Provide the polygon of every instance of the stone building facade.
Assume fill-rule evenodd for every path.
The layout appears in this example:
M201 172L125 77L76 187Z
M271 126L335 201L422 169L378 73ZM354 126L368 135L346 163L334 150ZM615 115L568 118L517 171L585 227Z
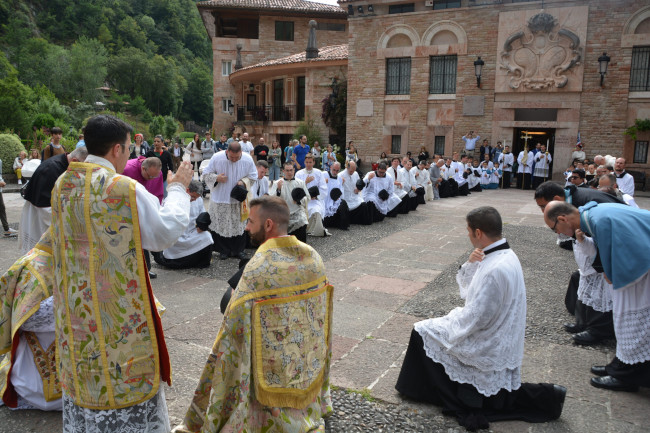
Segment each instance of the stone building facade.
M650 117L649 57L644 47L650 46L650 8L644 0L547 0L543 2L506 0L416 1L410 3L387 1L374 2L353 0L338 3L349 12L348 108L347 139L354 139L362 156L372 162L382 152L393 153L418 152L422 145L431 153L450 154L464 149L463 136L471 130L494 145L499 139L519 150L526 143L522 136L528 136L531 145L537 141L548 144L554 157L553 172L557 179L568 165L579 133L588 158L600 153L626 157L630 169L649 171L646 136L639 134L636 142L624 134L625 129L634 124L634 119ZM598 60L605 51L610 58L602 86ZM484 61L478 88L474 62Z
M538 142L547 144L553 156L553 175L557 179L568 166L579 134L588 158L600 153L626 157L629 169L650 173L648 161L650 131L639 132L634 140L623 133L638 119L650 119L650 8L645 0L488 0L338 1L341 8L298 0L214 0L198 4L214 48L215 129L229 126L241 112L228 113L223 101L229 97L238 107L262 104L268 107L281 98L274 88L282 83L282 103L287 106L298 99L298 80L310 78L305 105L316 111L332 77L348 77L347 140L354 140L361 158L368 163L376 161L382 151L393 155L418 152L423 145L431 153L447 155L464 149L463 136L471 130L494 145L498 140L510 145L515 153ZM317 19L319 28L340 30L318 30L319 48L338 46L335 63L305 61L308 20ZM288 123L254 121L254 113L246 109L239 123L255 130L286 136L297 123L294 118ZM257 16L257 33L234 36L226 17ZM277 21L294 20L294 42L277 42ZM237 44L241 46L242 72L234 72ZM223 59L232 59L232 74L221 75ZM609 57L605 76L599 72L599 59ZM475 63L483 62L478 86ZM340 44L348 44L346 61Z
M259 137L263 134L267 140L281 139L285 141L316 99L323 98L332 78L326 79L329 75L342 77L339 65L332 57L326 63L322 57L316 62L281 61L298 53L304 52L307 46L310 20L317 20L317 47L345 44L348 38L347 15L340 7L301 0L212 0L196 3L212 43L213 55L214 112L213 127L216 133L227 131L237 125L239 130ZM267 66L268 73L262 71L262 66ZM314 69L314 62L320 65ZM273 64L264 63L273 60Z

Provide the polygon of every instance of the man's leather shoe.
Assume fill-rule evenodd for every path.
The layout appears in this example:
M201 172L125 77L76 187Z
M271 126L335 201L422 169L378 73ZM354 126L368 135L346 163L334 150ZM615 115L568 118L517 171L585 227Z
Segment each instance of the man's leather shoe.
M553 415L554 419L558 419L561 415L565 401L567 391L566 387L560 385L554 384L553 386L554 394L556 401L557 406L556 407L556 411Z
M238 253L237 257L241 260L245 260L249 258L248 257L247 254L243 251L239 253Z
M569 333L574 334L584 331L584 327L580 325L571 323L564 323L563 326L565 331Z
M592 386L613 391L635 392L638 391L638 386L625 383L611 376L607 375L602 377L596 377L592 378L590 382Z
M592 374L596 375L597 376L607 376L608 374L606 370L606 366L592 366L590 370Z
M219 259L222 260L227 260L228 258L228 254L224 253L220 253L219 255Z
M601 339L592 335L589 331L583 331L572 336L575 343L581 345L586 346L590 346L599 343Z
M149 271L149 275L150 279L154 279L157 278L157 274L151 271Z

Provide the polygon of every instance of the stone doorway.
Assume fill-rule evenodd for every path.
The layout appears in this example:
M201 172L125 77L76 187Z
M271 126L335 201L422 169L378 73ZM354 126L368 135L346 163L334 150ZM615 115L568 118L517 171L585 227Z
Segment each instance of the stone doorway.
M525 143L525 139L523 138L527 132L528 140L528 147L530 151L535 148L537 143L547 145L547 150L553 159L550 166L550 172L553 173L553 166L555 158L554 154L555 142L555 134L556 130L553 128L529 128L524 127L520 128L515 128L512 140L511 150L516 160L520 152L524 149Z

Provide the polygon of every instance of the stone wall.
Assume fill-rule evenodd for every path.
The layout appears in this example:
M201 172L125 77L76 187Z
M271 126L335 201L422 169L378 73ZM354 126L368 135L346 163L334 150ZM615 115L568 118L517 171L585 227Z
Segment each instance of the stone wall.
M527 127L556 129L555 160L554 174L563 171L572 151L579 130L588 158L600 153L623 155L632 162L633 143L623 135L624 129L633 123L633 119L648 112L650 95L640 95L631 102L628 92L632 45L650 45L650 41L639 35L628 21L642 22L645 0L552 1L544 1L544 11L557 19L556 31L562 27L579 38L579 60L564 73L568 80L564 85L533 89L542 81L512 88L508 80L512 77L502 66L505 40L519 29L525 28L529 18L542 12L538 3L520 3L469 7L391 15L349 17L348 106L347 140L354 139L363 159L375 161L382 151L390 152L391 135L400 135L403 139L401 153L418 151L423 144L432 153L434 136L446 136L445 154L464 149L462 136L472 129L493 144L499 139L513 140L515 128ZM457 54L456 95L429 95L429 55ZM411 57L411 87L409 95L385 95L386 61L387 57ZM553 122L516 122L514 111L519 108L557 108L557 119ZM612 58L601 89L597 58L605 51ZM481 88L477 87L473 64L479 55L485 62L481 78ZM569 53L570 38L555 48ZM626 27L631 42L622 47ZM647 163L636 168L648 169Z

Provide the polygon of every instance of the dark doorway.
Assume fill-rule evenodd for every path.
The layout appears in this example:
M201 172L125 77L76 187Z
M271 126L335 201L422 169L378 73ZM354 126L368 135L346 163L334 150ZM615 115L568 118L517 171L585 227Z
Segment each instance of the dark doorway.
M524 148L526 141L523 137L526 135L529 137L527 141L529 150L534 149L538 143L547 145L547 150L553 158L554 149L555 129L535 128L516 128L514 132L511 149L514 156L517 158L519 154ZM553 162L551 162L551 167L553 166Z

